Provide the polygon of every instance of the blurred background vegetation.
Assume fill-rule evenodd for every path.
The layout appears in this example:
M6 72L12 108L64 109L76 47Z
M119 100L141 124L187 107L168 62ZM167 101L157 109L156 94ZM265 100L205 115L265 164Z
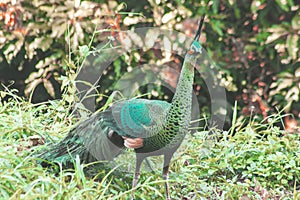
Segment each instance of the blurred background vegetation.
M242 119L254 116L259 122L275 113L281 112L294 114L284 116L282 128L294 132L299 122L300 100L300 52L299 48L300 22L299 0L204 0L198 1L184 0L162 1L158 0L136 1L105 1L99 0L91 1L67 0L0 0L0 80L3 85L18 89L18 95L23 96L36 103L53 99L64 98L68 101L73 101L71 87L66 91L66 86L70 85L71 76L78 67L84 52L92 49L100 43L118 35L123 30L132 30L143 27L156 27L179 31L190 37L194 34L199 19L202 14L207 14L201 40L209 55L215 63L219 71L218 78L221 85L226 88L229 111L237 100L239 108L239 115ZM144 51L133 51L117 58L104 73L106 78L102 78L100 82L100 92L109 95L115 83L123 73L130 71L136 66L146 63L156 63L156 65L167 65L179 73L182 59L176 55L166 56L162 51L155 49ZM208 92L202 79L195 79L195 92L201 105L201 113L209 114L210 100ZM147 93L151 89L149 98L171 99L168 90L157 87L140 88L140 93ZM102 96L98 100L99 108L108 99ZM168 75L177 79L178 73ZM225 128L229 128L231 124L229 119Z

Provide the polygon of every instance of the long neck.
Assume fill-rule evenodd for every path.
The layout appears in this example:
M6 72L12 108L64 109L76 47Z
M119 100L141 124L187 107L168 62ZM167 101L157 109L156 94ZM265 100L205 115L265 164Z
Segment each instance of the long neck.
M171 107L169 111L167 116L165 128L167 132L167 138L169 141L172 140L171 143L176 143L181 142L184 136L187 132L191 117L192 97L192 90L194 75L194 68L196 61L195 55L186 54L184 62L182 69L177 86L176 91L172 100Z
M166 119L163 130L152 136L144 139L144 147L135 151L147 152L147 151L151 152L158 149L165 147L171 147L173 150L180 145L182 140L187 132L188 132L188 128L191 117L192 94L192 90L194 75L194 67L196 62L196 58L192 55L186 54L184 62L175 93L172 101L171 106Z
M185 58L181 73L179 79L176 89L176 91L172 100L171 106L167 120L167 124L170 123L174 124L175 121L179 121L178 122L181 128L182 127L186 128L188 125L190 121L191 110L192 100L192 93L194 74L195 59L191 55L187 54Z

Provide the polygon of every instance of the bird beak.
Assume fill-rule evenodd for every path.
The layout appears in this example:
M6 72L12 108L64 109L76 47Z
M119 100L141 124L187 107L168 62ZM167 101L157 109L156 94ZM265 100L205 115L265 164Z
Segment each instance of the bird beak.
M198 29L195 36L194 41L198 41L200 37L201 33L201 31L203 24L205 16L206 15L203 15L200 21Z

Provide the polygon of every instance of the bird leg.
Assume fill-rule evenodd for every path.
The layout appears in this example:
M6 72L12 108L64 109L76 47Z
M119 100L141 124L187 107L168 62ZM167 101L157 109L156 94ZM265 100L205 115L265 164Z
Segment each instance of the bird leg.
M163 178L165 181L165 186L166 198L167 200L171 200L169 192L168 176L168 174L169 166L165 166L163 169Z
M171 200L170 194L169 191L169 185L168 181L169 171L169 167L170 161L172 157L172 155L165 155L164 158L163 176L163 178L165 181L165 188L166 196L166 200Z
M140 172L139 171L135 171L134 176L132 183L132 188L130 200L133 200L134 199L134 195L135 191L136 188L135 188L137 184L140 177Z
M137 153L136 155L136 166L134 176L132 183L132 188L130 200L133 200L134 199L134 195L137 183L138 183L140 176L140 170L141 164L144 158L145 157L139 157Z

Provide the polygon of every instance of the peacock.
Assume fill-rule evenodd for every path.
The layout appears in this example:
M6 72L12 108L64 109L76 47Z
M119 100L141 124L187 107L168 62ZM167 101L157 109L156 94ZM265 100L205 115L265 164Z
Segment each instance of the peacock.
M183 65L175 93L171 103L159 100L151 100L134 98L113 103L110 107L103 111L96 113L70 130L66 137L37 156L44 161L43 164L50 162L60 162L64 164L71 163L75 156L79 156L81 162L88 163L96 161L108 160L112 160L124 151L125 147L135 147L132 142L135 139L140 139L142 145L134 148L136 156L136 163L132 186L131 200L134 198L134 192L140 176L140 171L141 165L144 159L150 156L164 155L164 160L162 173L165 184L166 199L170 199L168 180L169 165L174 152L178 149L188 131L189 124L191 119L192 97L192 90L194 75L194 69L198 57L202 52L202 47L198 41L199 40L201 28L204 20L204 15L201 20L193 42L185 56Z

